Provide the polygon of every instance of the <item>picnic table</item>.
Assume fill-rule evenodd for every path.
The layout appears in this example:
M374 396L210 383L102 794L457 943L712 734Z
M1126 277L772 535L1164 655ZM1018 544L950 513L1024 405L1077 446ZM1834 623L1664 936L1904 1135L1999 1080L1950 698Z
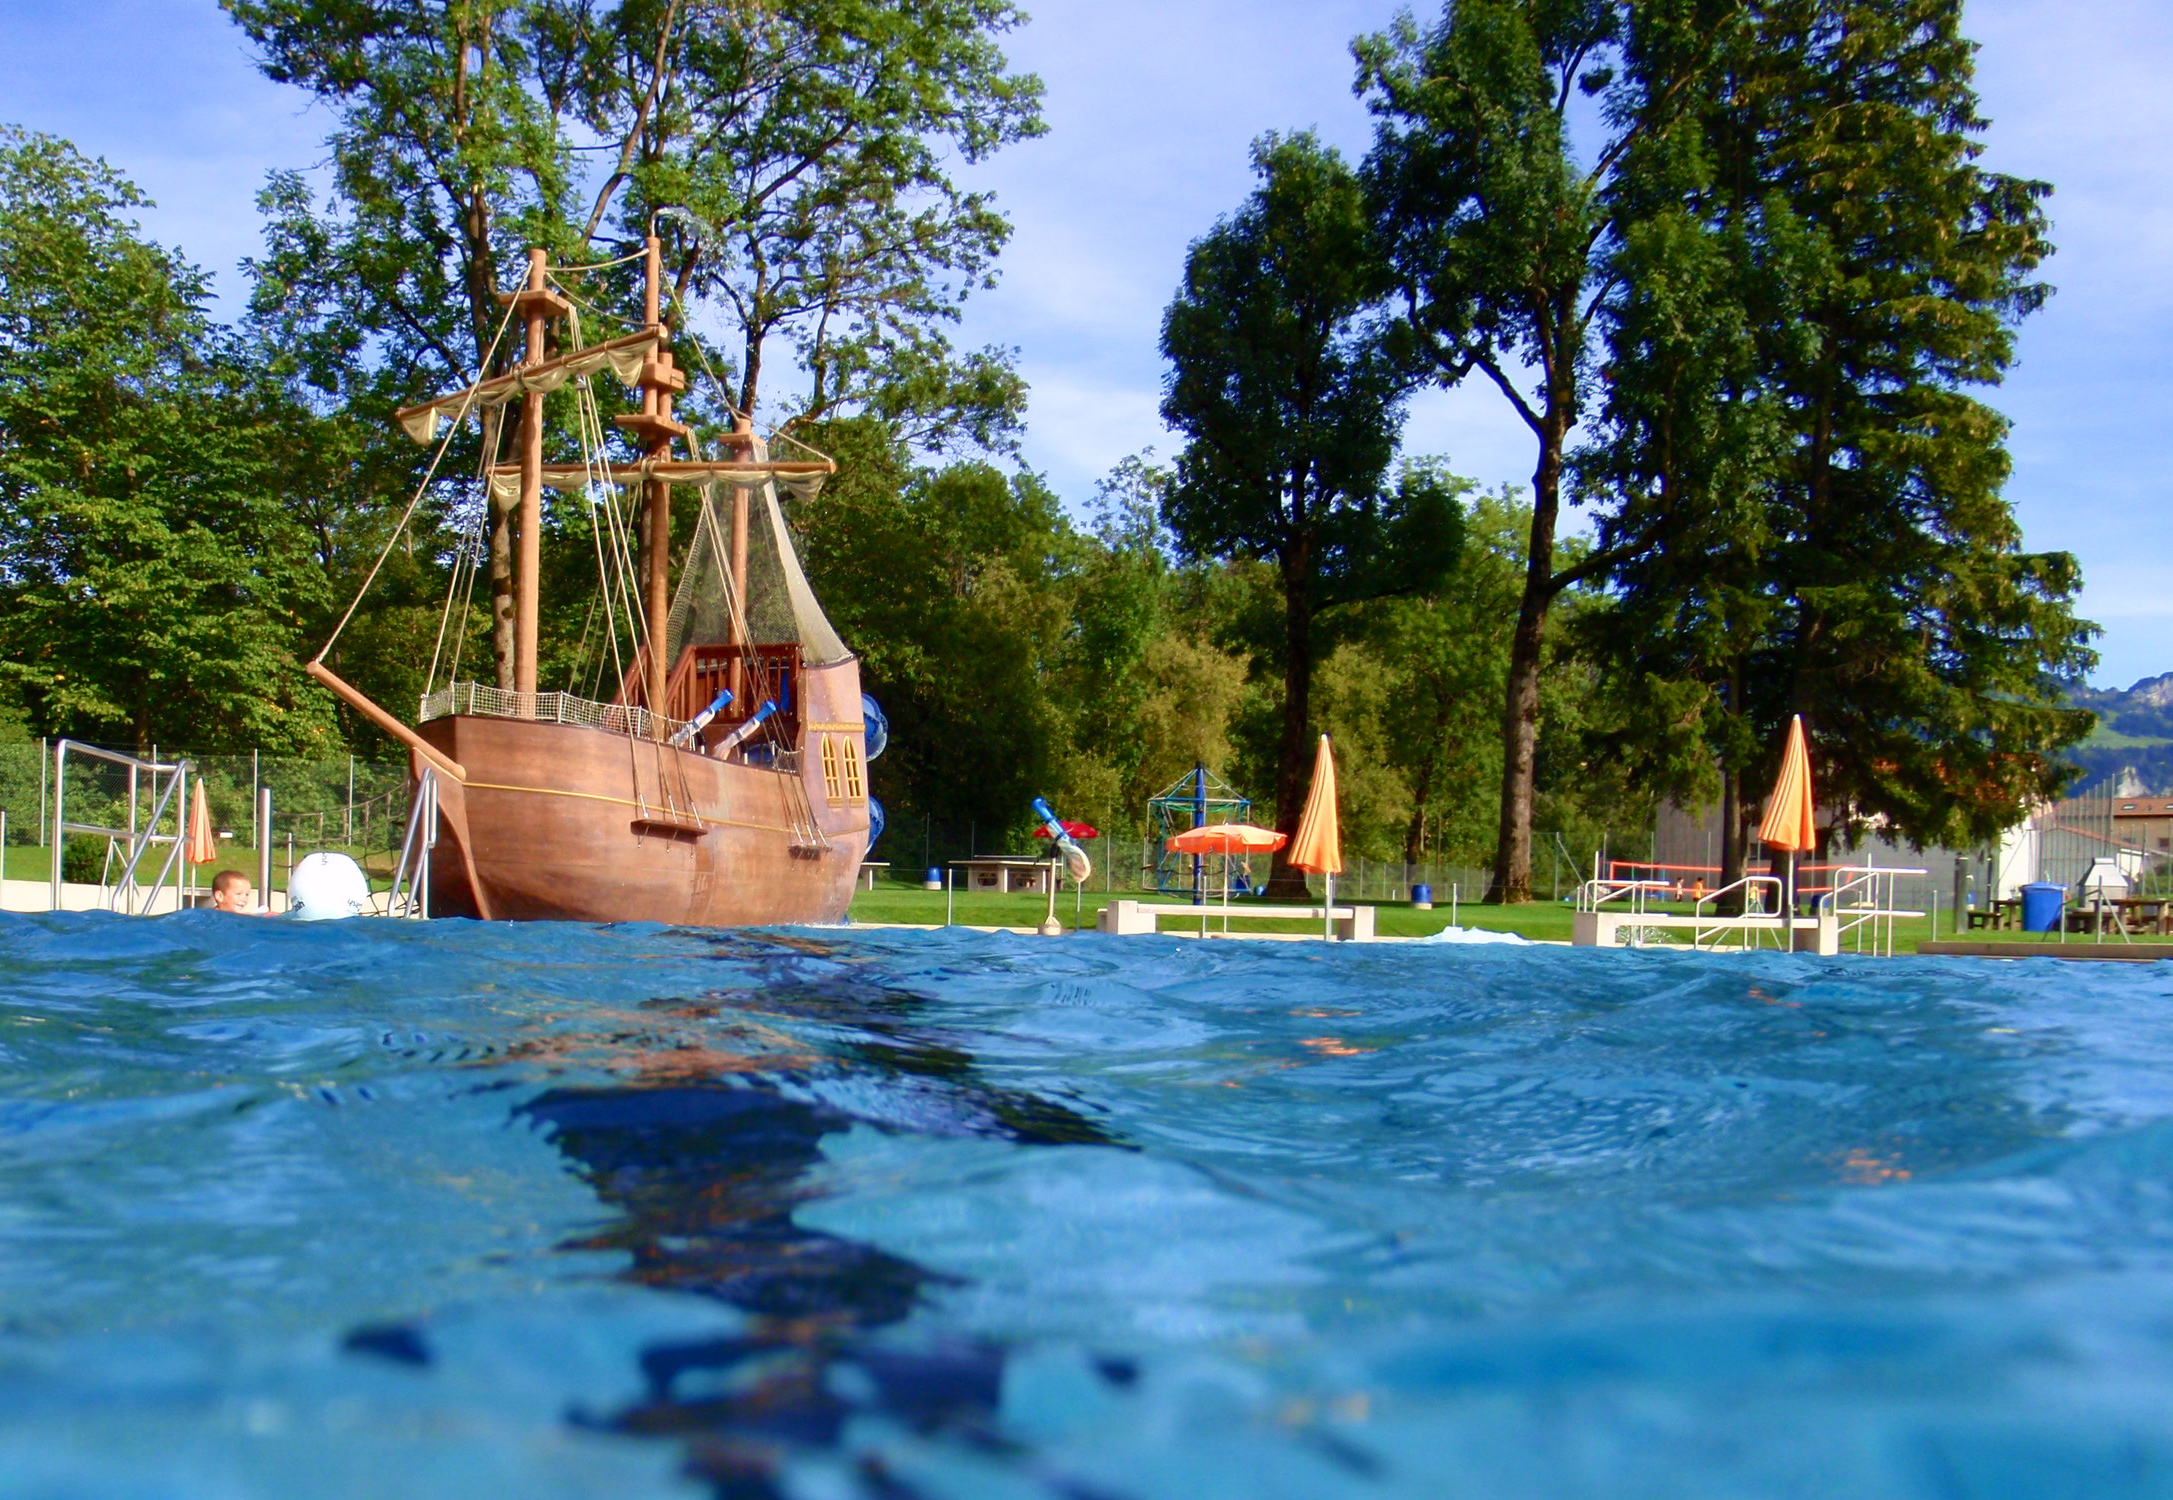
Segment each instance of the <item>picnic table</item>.
M965 889L973 891L1048 893L1052 862L1046 858L1015 856L976 856L971 858L950 861L951 866L965 871Z
M2018 928L2021 920L2021 902L2019 898L2000 898L1993 901L1985 908L1971 907L1967 909L1966 923L1969 929L1987 928L1994 930L2006 930Z

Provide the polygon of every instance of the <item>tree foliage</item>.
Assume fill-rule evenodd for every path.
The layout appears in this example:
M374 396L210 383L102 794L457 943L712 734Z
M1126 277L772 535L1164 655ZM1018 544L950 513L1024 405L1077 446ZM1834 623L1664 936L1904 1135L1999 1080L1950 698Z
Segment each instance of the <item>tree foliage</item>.
M753 9L638 1L582 15L588 62L582 94L588 125L615 150L615 170L600 184L584 230L634 244L659 208L687 210L653 220L670 241L675 288L724 314L739 409L753 413L767 396L788 423L856 413L875 414L920 445L998 445L1017 431L1025 390L1003 350L958 353L943 332L970 291L988 286L1010 227L988 194L959 188L952 171L1041 131L1038 79L1007 72L998 39L1024 18L1007 0L812 0ZM769 360L787 350L805 373L805 384L784 393Z
M1316 654L1315 620L1338 606L1426 589L1453 566L1461 527L1455 497L1418 470L1389 486L1404 380L1372 314L1383 286L1357 181L1337 154L1302 134L1263 137L1253 151L1260 185L1242 208L1191 247L1181 290L1164 317L1163 350L1170 363L1162 415L1187 438L1163 512L1179 545L1188 555L1272 561L1277 569L1284 625L1272 653L1282 675L1282 725L1275 777L1275 800L1284 831L1294 831L1314 753L1309 702Z
M1680 792L1706 791L1716 766L1728 812L1728 866L1739 867L1749 798L1771 773L1788 716L1801 711L1820 745L1821 789L1855 827L1875 818L1907 838L1960 844L1991 837L2062 782L2058 752L2088 731L2088 716L2063 707L2061 683L2091 661L2071 603L2080 579L2069 556L2027 553L2002 491L2007 422L1971 391L1997 382L2013 358L2013 326L2047 295L2034 275L2050 248L2040 202L2049 188L1985 171L1960 6L1948 0L1781 0L1760 7L1698 110L1696 139L1667 167L1671 201L1622 241L1608 337L1614 378L1593 471L1625 498L1605 534L1649 542L1617 570L1618 602L1604 626L1614 665L1651 708L1637 734L1655 777Z
M319 748L332 727L322 697L302 679L293 649L301 617L323 597L321 560L282 504L278 473L304 413L201 311L207 288L201 272L141 237L128 215L146 202L119 174L52 138L0 130L0 673L37 731L118 740L146 751L153 743Z
M1569 439L1589 403L1593 320L1610 284L1608 258L1639 198L1624 173L1645 158L1632 148L1676 119L1683 86L1703 69L1735 0L1454 0L1430 30L1405 15L1388 31L1357 40L1358 86L1379 123L1364 170L1368 196L1410 346L1444 385L1478 372L1497 388L1535 440L1527 571L1505 693L1496 894L1504 902L1529 899L1531 822L1545 632L1553 599L1605 567L1604 553L1558 567L1556 539ZM1571 111L1582 99L1596 99L1600 138L1578 150Z

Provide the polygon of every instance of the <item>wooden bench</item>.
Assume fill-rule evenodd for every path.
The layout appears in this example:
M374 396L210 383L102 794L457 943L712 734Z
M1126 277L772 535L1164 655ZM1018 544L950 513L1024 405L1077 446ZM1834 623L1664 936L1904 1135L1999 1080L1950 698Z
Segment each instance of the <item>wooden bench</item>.
M1150 935L1157 932L1160 918L1179 917L1208 924L1220 918L1235 920L1308 920L1320 927L1332 919L1335 938L1347 941L1372 941L1375 936L1375 908L1369 905L1307 906L1260 905L1252 902L1223 904L1155 903L1120 898L1103 907L1097 919L1097 931L1118 935Z

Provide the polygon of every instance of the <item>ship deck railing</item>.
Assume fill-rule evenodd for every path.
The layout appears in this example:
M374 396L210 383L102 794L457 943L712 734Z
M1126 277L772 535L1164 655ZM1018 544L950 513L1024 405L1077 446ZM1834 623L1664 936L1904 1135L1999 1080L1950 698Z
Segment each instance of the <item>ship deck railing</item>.
M640 739L668 738L683 726L684 721L654 714L640 705L608 704L557 691L523 693L476 682L456 682L424 696L419 703L418 723L460 714L578 725L624 734Z

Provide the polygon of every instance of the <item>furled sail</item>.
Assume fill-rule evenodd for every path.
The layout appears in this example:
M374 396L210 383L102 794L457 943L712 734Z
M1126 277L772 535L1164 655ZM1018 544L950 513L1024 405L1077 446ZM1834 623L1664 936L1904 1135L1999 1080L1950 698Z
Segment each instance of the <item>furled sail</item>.
M746 460L644 460L631 462L583 464L548 464L541 466L541 484L563 491L579 491L594 483L633 487L653 478L671 483L708 486L720 483L756 487L769 483L781 485L797 498L812 499L835 468L830 462L793 461L777 462L754 457ZM518 498L520 469L518 464L493 465L488 475L492 496L502 504L509 504Z
M506 405L530 392L550 393L570 380L608 368L625 386L637 386L645 362L664 336L662 328L649 328L624 337L568 353L533 366L523 367L395 413L396 420L412 440L423 445L435 440L444 422L456 421L465 411Z

